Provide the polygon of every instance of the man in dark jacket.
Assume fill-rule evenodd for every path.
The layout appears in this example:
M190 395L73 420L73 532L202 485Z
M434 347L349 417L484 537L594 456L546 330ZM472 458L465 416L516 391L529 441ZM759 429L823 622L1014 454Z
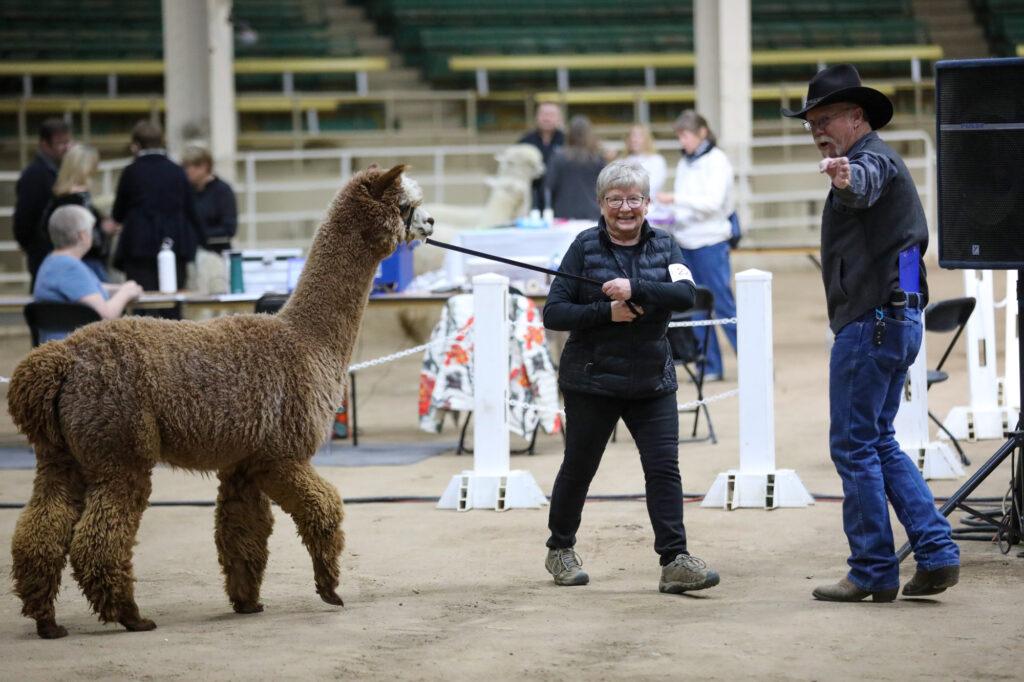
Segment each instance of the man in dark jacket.
M650 227L645 218L650 203L648 175L638 163L622 160L607 165L596 181L602 216L597 226L581 232L565 254L559 270L605 283L601 285L555 277L543 312L546 328L571 332L560 359L559 382L565 401L566 439L564 458L553 488L550 503L547 568L558 585L583 585L590 582L573 547L587 493L615 424L621 417L636 441L645 477L647 505L662 569L659 591L677 593L718 585L719 575L688 553L683 519L682 488L678 465L678 420L675 370L666 333L671 313L692 308L696 291L678 245L669 233Z
M524 135L517 142L533 145L541 151L545 167L548 167L555 150L565 144L565 135L561 129L562 123L562 113L560 108L557 104L550 102L543 102L536 107L536 129ZM542 175L534 180L532 185L533 197L533 208L542 211L551 207L545 193L545 177Z
M52 248L45 225L42 221L44 211L52 198L52 190L58 174L60 163L72 142L70 128L63 120L56 118L47 118L40 125L38 150L34 159L22 172L16 184L16 199L13 224L15 238L27 257L27 267L31 278L29 290L33 290L36 273L43 260Z
M139 283L148 292L158 290L157 256L165 239L170 239L176 259L178 288L184 287L187 263L194 260L197 246L203 242L203 233L192 190L183 169L166 156L161 128L150 121L140 121L133 129L131 146L136 159L122 171L111 216L124 226L114 258L114 265L125 272L126 277Z
M959 551L947 520L935 509L933 497L916 466L895 441L893 424L909 368L914 361L922 340L921 310L928 297L923 258L929 238L925 216L912 177L899 155L874 132L890 121L894 107L883 93L863 86L853 65L837 65L819 72L810 82L805 106L797 111L782 110L784 116L801 118L823 157L818 169L832 180L822 219L821 262L830 326L835 335L830 362L830 451L844 488L843 521L851 551L848 575L835 584L817 586L812 595L826 601L894 601L899 590L899 562L895 554L887 498L905 527L917 561L917 572L902 590L905 596L932 596L958 583Z

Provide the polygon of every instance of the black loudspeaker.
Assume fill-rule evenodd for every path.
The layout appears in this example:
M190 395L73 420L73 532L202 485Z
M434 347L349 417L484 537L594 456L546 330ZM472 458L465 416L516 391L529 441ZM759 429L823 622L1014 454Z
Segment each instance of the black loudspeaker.
M936 92L939 264L945 268L994 269L1024 269L1024 58L941 61L935 65Z

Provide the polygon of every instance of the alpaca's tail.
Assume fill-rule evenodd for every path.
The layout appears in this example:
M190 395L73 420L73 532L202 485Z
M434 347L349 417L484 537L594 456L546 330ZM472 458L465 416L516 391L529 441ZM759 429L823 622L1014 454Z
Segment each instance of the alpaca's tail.
M67 375L74 362L74 357L64 342L46 343L34 350L18 365L12 376L8 392L8 409L16 426L35 446L46 445L60 448L65 442L61 431L58 410L58 400Z

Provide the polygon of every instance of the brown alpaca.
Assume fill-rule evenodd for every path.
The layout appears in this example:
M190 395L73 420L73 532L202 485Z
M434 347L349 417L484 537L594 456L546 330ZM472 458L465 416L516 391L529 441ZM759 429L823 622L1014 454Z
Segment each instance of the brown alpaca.
M312 558L316 591L325 602L338 605L339 556L343 548L342 502L336 489L316 473L309 461L326 434L342 393L347 367L378 263L395 249L399 241L430 234L433 221L419 206L423 194L400 165L385 172L374 167L356 176L336 195L313 241L302 277L289 301L277 315L240 315L199 322L127 318L88 325L63 341L48 343L32 351L13 373L8 398L12 419L35 447L37 468L32 497L18 520L12 543L14 589L23 602L22 614L35 619L39 636L53 639L68 634L55 620L54 604L67 554L75 578L102 622L118 622L131 631L154 629L155 623L141 616L133 594L132 546L151 490L151 471L158 462L192 470L217 471L220 484L216 510L216 544L229 598L236 613L261 612L259 597L273 520L270 499L291 515Z

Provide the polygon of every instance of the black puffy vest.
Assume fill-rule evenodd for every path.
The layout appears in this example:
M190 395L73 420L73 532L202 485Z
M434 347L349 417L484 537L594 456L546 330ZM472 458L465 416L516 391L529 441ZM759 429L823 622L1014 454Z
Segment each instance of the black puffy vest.
M677 391L676 375L666 334L671 311L664 307L644 305L645 315L628 324L611 323L578 331L572 331L562 353L559 369L559 386L563 389L630 399L653 397ZM579 233L576 247L583 249L583 271L577 274L602 282L630 275L621 269L615 258L602 220L600 225ZM641 236L641 248L633 278L658 282L670 282L668 270L675 242L667 232L645 224ZM597 284L580 283L580 304L608 300Z

